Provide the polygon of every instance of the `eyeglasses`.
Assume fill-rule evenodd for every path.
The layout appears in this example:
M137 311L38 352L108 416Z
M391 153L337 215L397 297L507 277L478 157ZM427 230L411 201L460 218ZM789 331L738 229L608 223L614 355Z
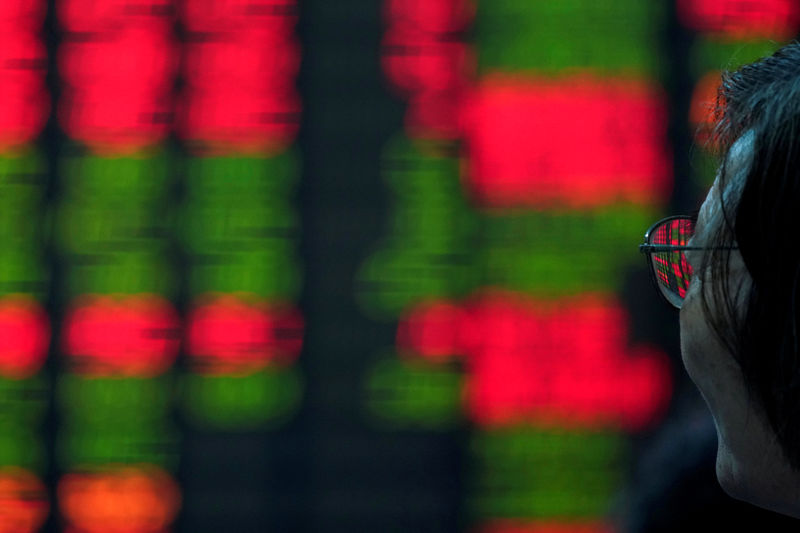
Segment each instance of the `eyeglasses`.
M639 246L639 250L647 255L650 274L660 293L665 299L669 303L677 309L681 308L691 281L692 269L685 256L685 250L702 250L707 248L686 245L694 233L695 222L692 217L684 216L671 216L657 222L648 229L644 237L644 243Z
M691 281L692 269L685 256L685 250L710 250L715 249L736 250L738 246L712 247L688 246L688 242L694 233L695 225L695 218L687 216L671 216L658 221L647 230L644 237L644 243L639 246L639 250L647 255L650 274L660 293L665 299L669 303L677 309L681 308Z

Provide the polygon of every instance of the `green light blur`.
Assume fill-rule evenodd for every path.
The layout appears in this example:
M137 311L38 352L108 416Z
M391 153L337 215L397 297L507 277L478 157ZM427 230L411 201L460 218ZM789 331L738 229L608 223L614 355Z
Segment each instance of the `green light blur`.
M692 152L691 163L694 177L704 189L703 195L707 189L711 187L716 176L716 172L718 167L718 158L701 147L696 147Z
M425 152L409 141L396 141L386 150L385 177L395 192L388 234L380 246L363 264L357 280L358 295L363 307L373 318L390 319L399 316L404 309L423 299L463 297L477 287L491 285L524 292L538 297L553 298L589 291L613 292L619 290L628 270L641 259L633 243L639 242L643 231L658 214L655 208L625 204L605 206L588 211L495 210L482 212L472 208L464 195L459 176L459 159Z
M38 376L33 378L18 380L0 378L0 466L16 465L41 472L46 463L46 454L38 434L47 408L48 398L47 384L43 378Z
M463 374L458 370L449 368L445 365L429 363L423 360L405 360L392 353L376 362L367 376L365 396L371 421L386 429L449 430L463 420L461 399L462 395Z
M469 265L446 263L445 258L440 262L428 255L415 253L411 250L390 250L378 252L368 259L360 272L359 287L362 306L373 318L385 320L396 318L408 307L424 298L452 298L465 295L477 284L469 276L475 276L475 270ZM465 256L464 262L471 260Z
M46 185L44 161L37 152L31 150L15 154L0 154L0 296L19 293L29 295L41 301L46 297L49 273L44 264L43 250L47 233L42 216ZM15 466L42 473L47 466L47 454L39 435L48 403L48 385L40 375L27 379L12 379L0 378L0 466Z
M106 207L140 206L166 201L173 184L169 153L163 149L132 156L117 157L113 156L104 157L93 154L74 154L61 159L61 181L60 190L62 203L91 203L101 199Z
M177 294L178 286L172 265L173 246L171 239L174 223L169 214L174 191L174 175L168 152L160 150L122 157L87 154L72 146L71 153L60 160L59 200L53 215L53 235L56 251L63 256L65 297L68 301L82 294L128 294L151 293L173 299ZM65 373L60 375L56 384L56 395L60 421L56 452L60 466L66 470L110 463L148 463L174 468L177 464L177 432L171 424L171 377L167 375L152 379L132 376L96 377Z
M186 160L185 199L178 221L178 236L189 262L188 292L194 297L209 293L245 293L270 301L293 301L299 293L302 275L297 259L298 216L292 208L294 189L298 174L296 153L287 152L273 157L197 157ZM249 375L218 375L191 373L181 377L179 395L183 414L190 425L207 430L226 431L248 431L274 427L289 418L299 406L303 388L299 372L294 369L267 368Z
M190 261L189 290L194 295L210 292L249 292L268 299L291 300L298 296L301 280L301 272L296 259L296 244L299 224L297 216L290 206L297 172L295 154L287 153L271 158L237 157L194 158L187 161L186 200L179 220L179 236Z
M45 449L37 430L22 425L10 425L4 422L0 422L0 466L19 466L33 471L42 472L47 465Z
M133 251L129 253L104 253L75 255L72 260L65 268L66 287L69 295L73 297L82 294L160 294L172 298L177 292L177 276L168 257L165 254Z
M630 271L644 266L636 247L646 229L660 214L658 207L620 203L581 210L546 206L542 208L487 210L475 205L467 195L459 154L438 152L434 147L395 140L386 148L383 175L392 190L393 203L385 237L363 264L357 279L358 301L373 319L396 319L416 303L439 298L457 299L482 286L502 287L544 300L587 293L617 294ZM542 77L568 75L587 70L602 76L657 80L666 78L668 69L663 48L669 3L632 0L601 2L594 0L478 0L474 34L479 78L496 73ZM469 495L465 504L470 525L490 524L493 519L538 520L562 524L575 520L601 521L607 516L624 481L628 436L618 431L542 427L479 427L472 437L469 462L472 466ZM436 429L448 427L467 417L460 404L462 377L447 363L435 367L425 361L411 362L392 356L380 358L368 374L365 398L374 423L390 429Z
M4 211L9 208L35 209L39 208L44 196L44 162L38 153L33 151L28 151L17 154L0 154L0 186L4 193L0 198L0 203Z
M618 0L614 2L602 2L595 0L493 0L478 2L478 13L476 19L476 40L480 72L501 71L509 72L532 71L548 74L557 74L566 69L587 68L611 75L633 75L658 78L663 69L660 36L666 13L666 2L634 0ZM565 37L565 32L571 33L575 37Z
M381 319L390 319L399 315L404 308L421 298L454 297L466 295L478 282L473 256L475 245L473 241L479 220L464 196L460 178L460 160L445 153L437 153L431 145L417 144L403 136L399 136L386 147L383 159L383 176L393 193L394 204L391 208L388 233L377 249L363 264L357 278L357 295L364 309L374 317Z
M152 421L162 420L170 416L170 394L172 378L167 376L155 378L125 377L91 377L72 374L65 374L59 377L56 392L63 418L74 424L115 427L144 425Z
M89 377L72 374L64 374L59 377L56 390L62 423L59 432L58 451L61 464L71 466L110 463L136 463L145 462L172 467L176 461L176 430L169 425L171 402L171 377L165 376L150 379L133 377Z
M653 208L630 205L606 206L592 211L556 212L529 211L511 215L485 216L481 238L484 244L476 252L480 258L483 284L503 287L527 293L537 297L550 298L587 292L618 292L627 274L641 260L633 243L640 242L643 231L657 215Z
M25 293L31 295L39 300L43 300L46 294L49 278L49 272L44 266L39 254L29 250L4 249L0 246L0 296L18 293Z
M178 462L177 448L178 432L166 422L148 425L129 425L122 427L105 427L63 424L60 428L56 451L59 465L67 469L112 463L117 464L138 464L145 463L158 465L173 470ZM119 412L116 417L123 418L127 416L128 412Z
M162 151L140 156L118 157L105 157L94 155L72 155L61 160L62 176L61 200L54 214L54 240L59 252L66 257L65 272L67 296L71 298L83 293L121 294L156 293L174 299L178 289L176 277L170 264L171 243L170 239L174 222L168 215L172 183L168 155Z
M610 510L614 496L621 487L626 449L625 436L612 432L601 433L559 428L550 431L530 428L515 428L475 434L471 443L473 473L470 506L480 518L569 518L605 516Z
M47 271L44 267L42 251L46 235L41 215L45 188L44 164L38 153L30 151L16 155L0 155L0 296L15 293L27 293L39 299L44 299L49 276Z
M37 376L29 379L12 379L0 378L0 423L24 424L37 425L42 422L43 415L47 407L48 388L43 378Z
M771 54L780 47L782 43L767 40L749 41L719 41L701 37L695 40L690 53L691 71L694 76L699 77L711 70L734 70L741 66Z
M159 205L142 205L134 203L122 206L110 198L97 198L94 204L81 202L65 203L59 208L56 224L58 241L64 250L71 253L88 255L104 253L115 254L143 252L162 253L166 251L166 244L167 229L164 225L164 218Z
M197 295L212 292L230 293L235 292L245 292L255 294L269 299L284 300L290 299L298 293L301 281L302 273L293 256L297 246L286 243L282 243L269 249L257 250L236 253L216 254L199 254L194 257L189 280L191 293Z
M295 413L299 406L302 395L303 383L298 370L293 368L282 369L270 368L245 376L188 374L181 376L180 389L180 401L187 421L194 426L210 430L229 431L249 431L277 426Z
M292 193L299 174L298 154L289 151L270 157L248 157L244 156L226 157L196 157L187 159L185 173L187 201L192 202L196 201L207 202L245 202L254 205L261 205L265 202L274 202L279 199L285 200Z

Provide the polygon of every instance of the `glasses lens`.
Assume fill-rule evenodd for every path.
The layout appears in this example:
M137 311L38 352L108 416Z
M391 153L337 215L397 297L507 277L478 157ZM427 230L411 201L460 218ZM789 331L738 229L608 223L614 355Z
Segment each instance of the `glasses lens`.
M652 263L660 290L669 302L677 308L681 307L690 283L692 271L683 251L671 251L667 252L652 253ZM667 221L656 227L650 234L649 243L655 245L683 246L687 244L694 231L694 222L689 218L680 218Z

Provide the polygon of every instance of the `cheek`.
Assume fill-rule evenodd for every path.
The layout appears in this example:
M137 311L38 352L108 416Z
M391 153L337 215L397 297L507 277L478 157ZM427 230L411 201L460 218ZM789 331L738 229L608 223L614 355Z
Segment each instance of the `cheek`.
M688 374L700 391L715 416L720 409L720 403L724 401L722 397L726 388L723 382L730 372L729 366L732 362L730 357L717 339L716 335L708 323L702 308L701 299L697 293L699 288L690 289L696 294L688 295L680 313L680 335L682 360Z
M729 446L738 453L742 448L740 440L743 433L741 427L748 409L747 395L741 373L731 354L725 349L706 319L699 296L684 304L680 314L681 352L686 371L699 390L708 406L716 425L721 446L725 447ZM720 459L725 459L724 453Z
M702 345L703 334L698 325L699 317L695 309L697 306L691 304L687 299L682 308L680 314L680 340L682 360L688 374L698 387L702 388L698 382L698 378L702 378L701 366L703 346Z
M682 359L689 375L705 396L710 386L717 380L721 365L725 365L730 358L713 328L709 323L703 304L703 297L713 305L713 299L707 278L696 272L693 276L680 312L680 334ZM714 313L713 307L709 312Z
M707 359L703 353L708 351L708 344L709 329L707 325L698 293L699 280L693 278L679 316L681 353L683 362L689 375L702 391L701 385L703 374L707 371L706 364Z

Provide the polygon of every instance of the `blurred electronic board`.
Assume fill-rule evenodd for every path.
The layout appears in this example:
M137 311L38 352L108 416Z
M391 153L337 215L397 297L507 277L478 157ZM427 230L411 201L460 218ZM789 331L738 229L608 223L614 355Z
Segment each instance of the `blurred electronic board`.
M647 440L672 415L686 384L676 347L677 317L666 312L649 289L636 246L648 224L672 210L692 210L713 175L713 148L705 141L720 71L767 54L799 33L800 9L795 1L675 0L570 0L3 0L0 4L0 532L141 533L227 531L473 531L491 533L621 533L631 466Z

